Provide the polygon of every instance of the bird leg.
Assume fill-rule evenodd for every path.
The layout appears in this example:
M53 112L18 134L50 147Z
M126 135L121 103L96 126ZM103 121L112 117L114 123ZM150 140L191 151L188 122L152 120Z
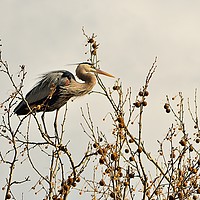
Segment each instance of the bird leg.
M54 122L55 136L58 141L58 145L59 144L59 140L58 129L58 123L57 122L58 118L58 114L59 108L58 110L57 108Z
M42 133L42 136L47 142L52 143L52 141L50 139L49 135L48 135L46 126L45 121L45 113L44 111L41 117L44 129L44 133Z

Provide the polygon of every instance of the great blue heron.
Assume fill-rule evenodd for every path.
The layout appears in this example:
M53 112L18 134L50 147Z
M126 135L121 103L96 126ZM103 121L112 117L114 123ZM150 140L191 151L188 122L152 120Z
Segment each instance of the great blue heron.
M76 74L78 78L85 82L84 83L80 83L76 81L74 75L68 71L64 70L50 72L43 75L41 79L31 91L26 95L25 99L20 102L17 106L14 111L18 115L24 115L28 114L32 112L41 112L39 111L47 112L57 110L67 103L68 100L73 97L80 96L84 95L91 91L94 86L96 82L96 78L94 74L89 72L92 72L105 75L111 77L115 77L99 69L95 69L92 64L85 62L79 64L76 70Z

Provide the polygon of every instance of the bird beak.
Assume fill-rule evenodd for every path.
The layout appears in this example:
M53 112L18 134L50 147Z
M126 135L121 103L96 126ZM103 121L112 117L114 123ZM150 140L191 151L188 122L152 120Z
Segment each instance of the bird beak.
M99 74L100 74L110 77L114 78L114 76L110 74L99 69L92 69L92 72Z

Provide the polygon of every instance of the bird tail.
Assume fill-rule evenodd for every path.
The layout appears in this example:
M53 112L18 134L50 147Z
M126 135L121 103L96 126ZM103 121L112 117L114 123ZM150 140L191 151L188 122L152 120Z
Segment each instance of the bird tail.
M25 115L29 113L30 112L27 105L24 101L21 101L14 110L14 113L18 115Z

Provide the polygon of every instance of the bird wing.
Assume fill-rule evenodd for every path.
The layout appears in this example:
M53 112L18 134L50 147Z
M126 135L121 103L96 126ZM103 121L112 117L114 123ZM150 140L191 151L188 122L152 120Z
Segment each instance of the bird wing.
M66 81L66 85L70 83L71 78L75 79L73 75L70 72L66 71L62 70L64 71L53 71L42 75L41 79L29 93L27 93L26 98L25 98L29 104L35 103L41 100L46 99L50 94L51 96L52 91L55 87L55 90L62 82L62 78L68 79L70 81Z

